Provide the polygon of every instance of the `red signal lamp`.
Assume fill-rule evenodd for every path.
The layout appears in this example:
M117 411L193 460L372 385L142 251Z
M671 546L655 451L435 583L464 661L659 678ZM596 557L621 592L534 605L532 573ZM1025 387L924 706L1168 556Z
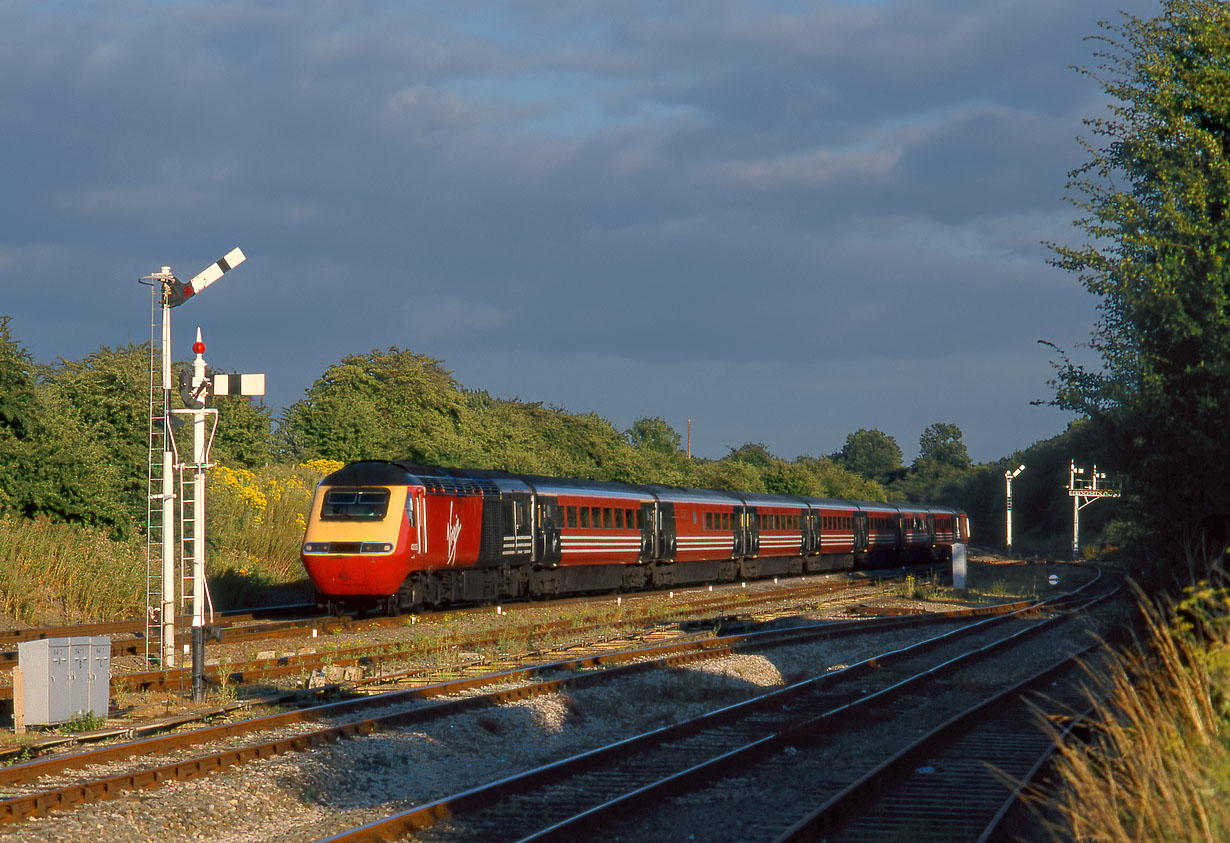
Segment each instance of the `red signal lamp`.
M195 341L192 346L192 350L194 354L200 355L204 353L206 349L206 347L204 343L200 341Z

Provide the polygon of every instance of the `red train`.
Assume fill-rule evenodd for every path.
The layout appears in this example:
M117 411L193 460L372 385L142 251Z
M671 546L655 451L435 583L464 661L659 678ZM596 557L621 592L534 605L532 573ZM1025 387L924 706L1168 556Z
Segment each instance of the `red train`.
M378 608L390 613L451 603L731 581L759 577L890 566L950 559L953 543L970 539L966 513L945 508L566 479L380 461L353 462L323 479L315 492L301 555L322 606L333 610Z

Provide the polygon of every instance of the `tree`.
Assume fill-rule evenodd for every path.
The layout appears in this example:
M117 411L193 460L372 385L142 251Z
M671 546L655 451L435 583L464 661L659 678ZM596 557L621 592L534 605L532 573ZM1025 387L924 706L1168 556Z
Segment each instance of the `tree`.
M833 458L840 466L865 478L883 483L898 469L902 467L902 452L894 438L877 429L861 429L848 435L844 446Z
M9 327L11 318L7 316L0 316L0 437L8 436L19 440L25 438L32 429L37 410L36 382L33 362L29 354L12 338Z
M328 369L309 389L306 397L285 410L279 432L285 452L294 459L326 458L344 461L405 458L421 462L453 465L474 462L474 449L462 434L466 416L472 413L456 382L439 361L392 346L385 351L374 350L365 355L350 355Z
M674 430L672 426L659 417L642 417L637 419L626 433L627 439L633 447L668 455L674 455L679 451L682 440L680 434Z
M237 396L211 396L208 404L218 410L218 423L215 442L211 454L211 462L231 466L241 466L252 469L261 467L269 461L273 448L271 411L263 402L249 397Z
M1077 275L1087 290L1099 298L1100 315L1089 344L1102 358L1099 372L1074 364L1060 351L1053 403L1088 415L1117 448L1115 469L1126 474L1136 514L1146 528L1157 560L1186 562L1193 578L1220 557L1230 535L1230 458L1230 267L1230 15L1230 7L1216 0L1163 0L1161 15L1147 20L1125 14L1121 25L1104 24L1102 64L1087 72L1113 100L1108 117L1085 120L1095 139L1083 143L1091 159L1069 175L1070 198L1084 213L1075 223L1091 240L1083 246L1054 245L1054 264Z
M770 467L777 458L773 456L766 446L760 443L749 443L742 444L738 449L732 449L725 459L739 461L754 467L762 473Z
M0 512L12 512L27 517L41 516L104 526L120 537L132 534L134 509L125 502L123 472L102 440L93 436L89 422L71 402L39 382L40 369L8 333L9 317L0 317Z
M919 439L920 450L915 465L921 460L932 460L939 465L959 469L968 469L972 463L962 439L962 432L956 424L938 422L926 427Z
M59 360L47 370L44 385L50 399L72 408L83 435L98 444L107 456L107 461L118 470L120 486L115 492L122 506L136 519L145 521L147 504L147 477L150 371L149 344L130 345L112 348L106 346L78 361Z

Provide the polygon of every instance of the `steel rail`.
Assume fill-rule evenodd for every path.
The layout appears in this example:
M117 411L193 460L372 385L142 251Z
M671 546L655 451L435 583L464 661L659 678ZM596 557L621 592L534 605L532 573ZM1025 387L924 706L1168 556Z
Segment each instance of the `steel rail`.
M594 831L603 824L627 815L632 806L642 812L648 803L686 795L720 778L740 775L765 758L787 749L815 744L821 721L851 716L865 707L898 697L922 683L931 681L972 661L986 658L1020 640L1032 636L1066 619L1061 615L1054 615L1037 624L968 651L871 693L857 697L815 716L791 720L784 728L636 789L520 839L522 843L571 840ZM879 783L868 774L869 787ZM1046 737L1035 733L1036 738L1046 742ZM802 837L801 839L821 839L821 837Z
M794 642L873 631L884 632L919 624L916 619L818 623L667 644L660 644L628 650L601 652L578 657L524 666L478 676L465 677L399 691L390 691L374 696L323 704L309 709L264 716L178 734L146 738L141 741L0 767L0 786L18 784L44 776L97 763L106 763L126 757L146 755L206 742L359 711L365 708L433 699L489 685L529 680L540 674L605 668L603 672L585 675L565 682L570 688L593 681L592 677L613 678L618 674L617 666L644 659L625 668L629 672L663 666L677 666L706 657L721 657L734 652L763 649Z
M945 721L860 777L777 837L773 843L816 840L866 839L908 832L916 839L985 841L991 837L1010 808L1055 749L1055 739L1037 723L1038 704L1068 721L1061 734L1065 735L1093 706L1073 683L1056 684L1080 670L1081 661L1105 648L1099 643L1056 662ZM970 786L973 776L985 781L998 778L1001 789ZM1030 702L1024 695L1044 689L1044 702Z
M917 618L805 625L588 656L376 696L328 704L303 711L288 712L67 755L21 763L0 769L0 785L17 785L42 776L126 758L157 753L307 721L339 717L371 707L413 703L487 685L529 680L542 673L591 670L568 678L552 680L322 728L298 736L215 753L187 761L117 775L101 781L80 783L0 801L0 822L9 822L87 801L108 798L130 789L157 785L171 778L188 778L248 761L381 729L402 726L473 709L612 680L633 673L802 640L874 629L888 630L917 624ZM610 667L604 671L591 671L596 667Z
M429 803L327 838L328 843L389 839L432 825L441 819L481 809L504 798L533 793L566 778L600 769L604 770L635 755L713 728L736 722L754 713L760 716L782 709L792 699L804 695L840 677L844 679L882 667L887 663L974 628L1005 622L1047 604L1041 602L1027 609L996 617L853 664L843 670L824 674L708 713L688 721L664 727ZM570 840L589 831L597 815L586 811L569 820L541 831L542 839ZM647 792L639 788L600 807L603 817L627 810L630 804L641 810ZM814 732L817 718L808 718L777 732L777 740L796 740ZM716 773L741 753L724 752L694 773L706 776ZM744 759L775 747L774 735L741 749ZM820 716L832 716L855 709L860 700L857 694L847 702ZM959 662L960 658L929 668L920 675L928 677ZM971 651L985 655L991 651L990 645ZM1020 630L1003 640L1014 640L1021 634ZM1046 620L1034 627L1051 623Z
M225 674L215 666L206 666L204 672L206 683L220 685L223 679L229 684L243 685L321 670L328 665L347 666L375 663L414 654L415 648L401 641L381 645L365 644L323 654L315 653L291 654L239 663ZM689 601L673 609L675 617L689 617L722 608L742 607L839 592L854 586L847 583L814 583L750 595L738 594L718 596ZM598 627L611 625L609 621L576 619L528 623L521 626L432 639L429 647L481 647L512 637L564 632L584 633ZM149 691L181 688L189 677L188 667L116 673L112 681L131 690ZM406 618L378 618L363 620L329 620L322 624L313 620L263 627L277 637L285 637L296 629L305 630L314 624L326 634L405 624ZM113 642L112 656L136 654L141 645L136 642ZM241 628L242 637L236 637L224 630L223 635L231 640L246 640L262 637L262 626ZM644 609L620 620L626 624L643 623L658 613ZM0 686L0 700L12 699L12 684ZM16 652L0 653L0 663L16 660Z

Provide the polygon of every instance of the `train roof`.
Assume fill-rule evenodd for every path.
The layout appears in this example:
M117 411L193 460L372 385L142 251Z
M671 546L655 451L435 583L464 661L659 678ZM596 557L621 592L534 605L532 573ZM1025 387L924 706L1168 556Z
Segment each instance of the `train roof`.
M679 487L662 484L636 484L617 481L591 480L522 474L490 469L468 469L426 465L402 460L366 460L348 464L321 480L322 485L351 486L374 485L423 485L430 490L444 493L489 495L512 491L553 495L570 494L628 498L644 501L655 500L715 504L744 504L750 506L786 506L858 510L876 512L943 513L964 514L959 508L951 507L826 498Z

